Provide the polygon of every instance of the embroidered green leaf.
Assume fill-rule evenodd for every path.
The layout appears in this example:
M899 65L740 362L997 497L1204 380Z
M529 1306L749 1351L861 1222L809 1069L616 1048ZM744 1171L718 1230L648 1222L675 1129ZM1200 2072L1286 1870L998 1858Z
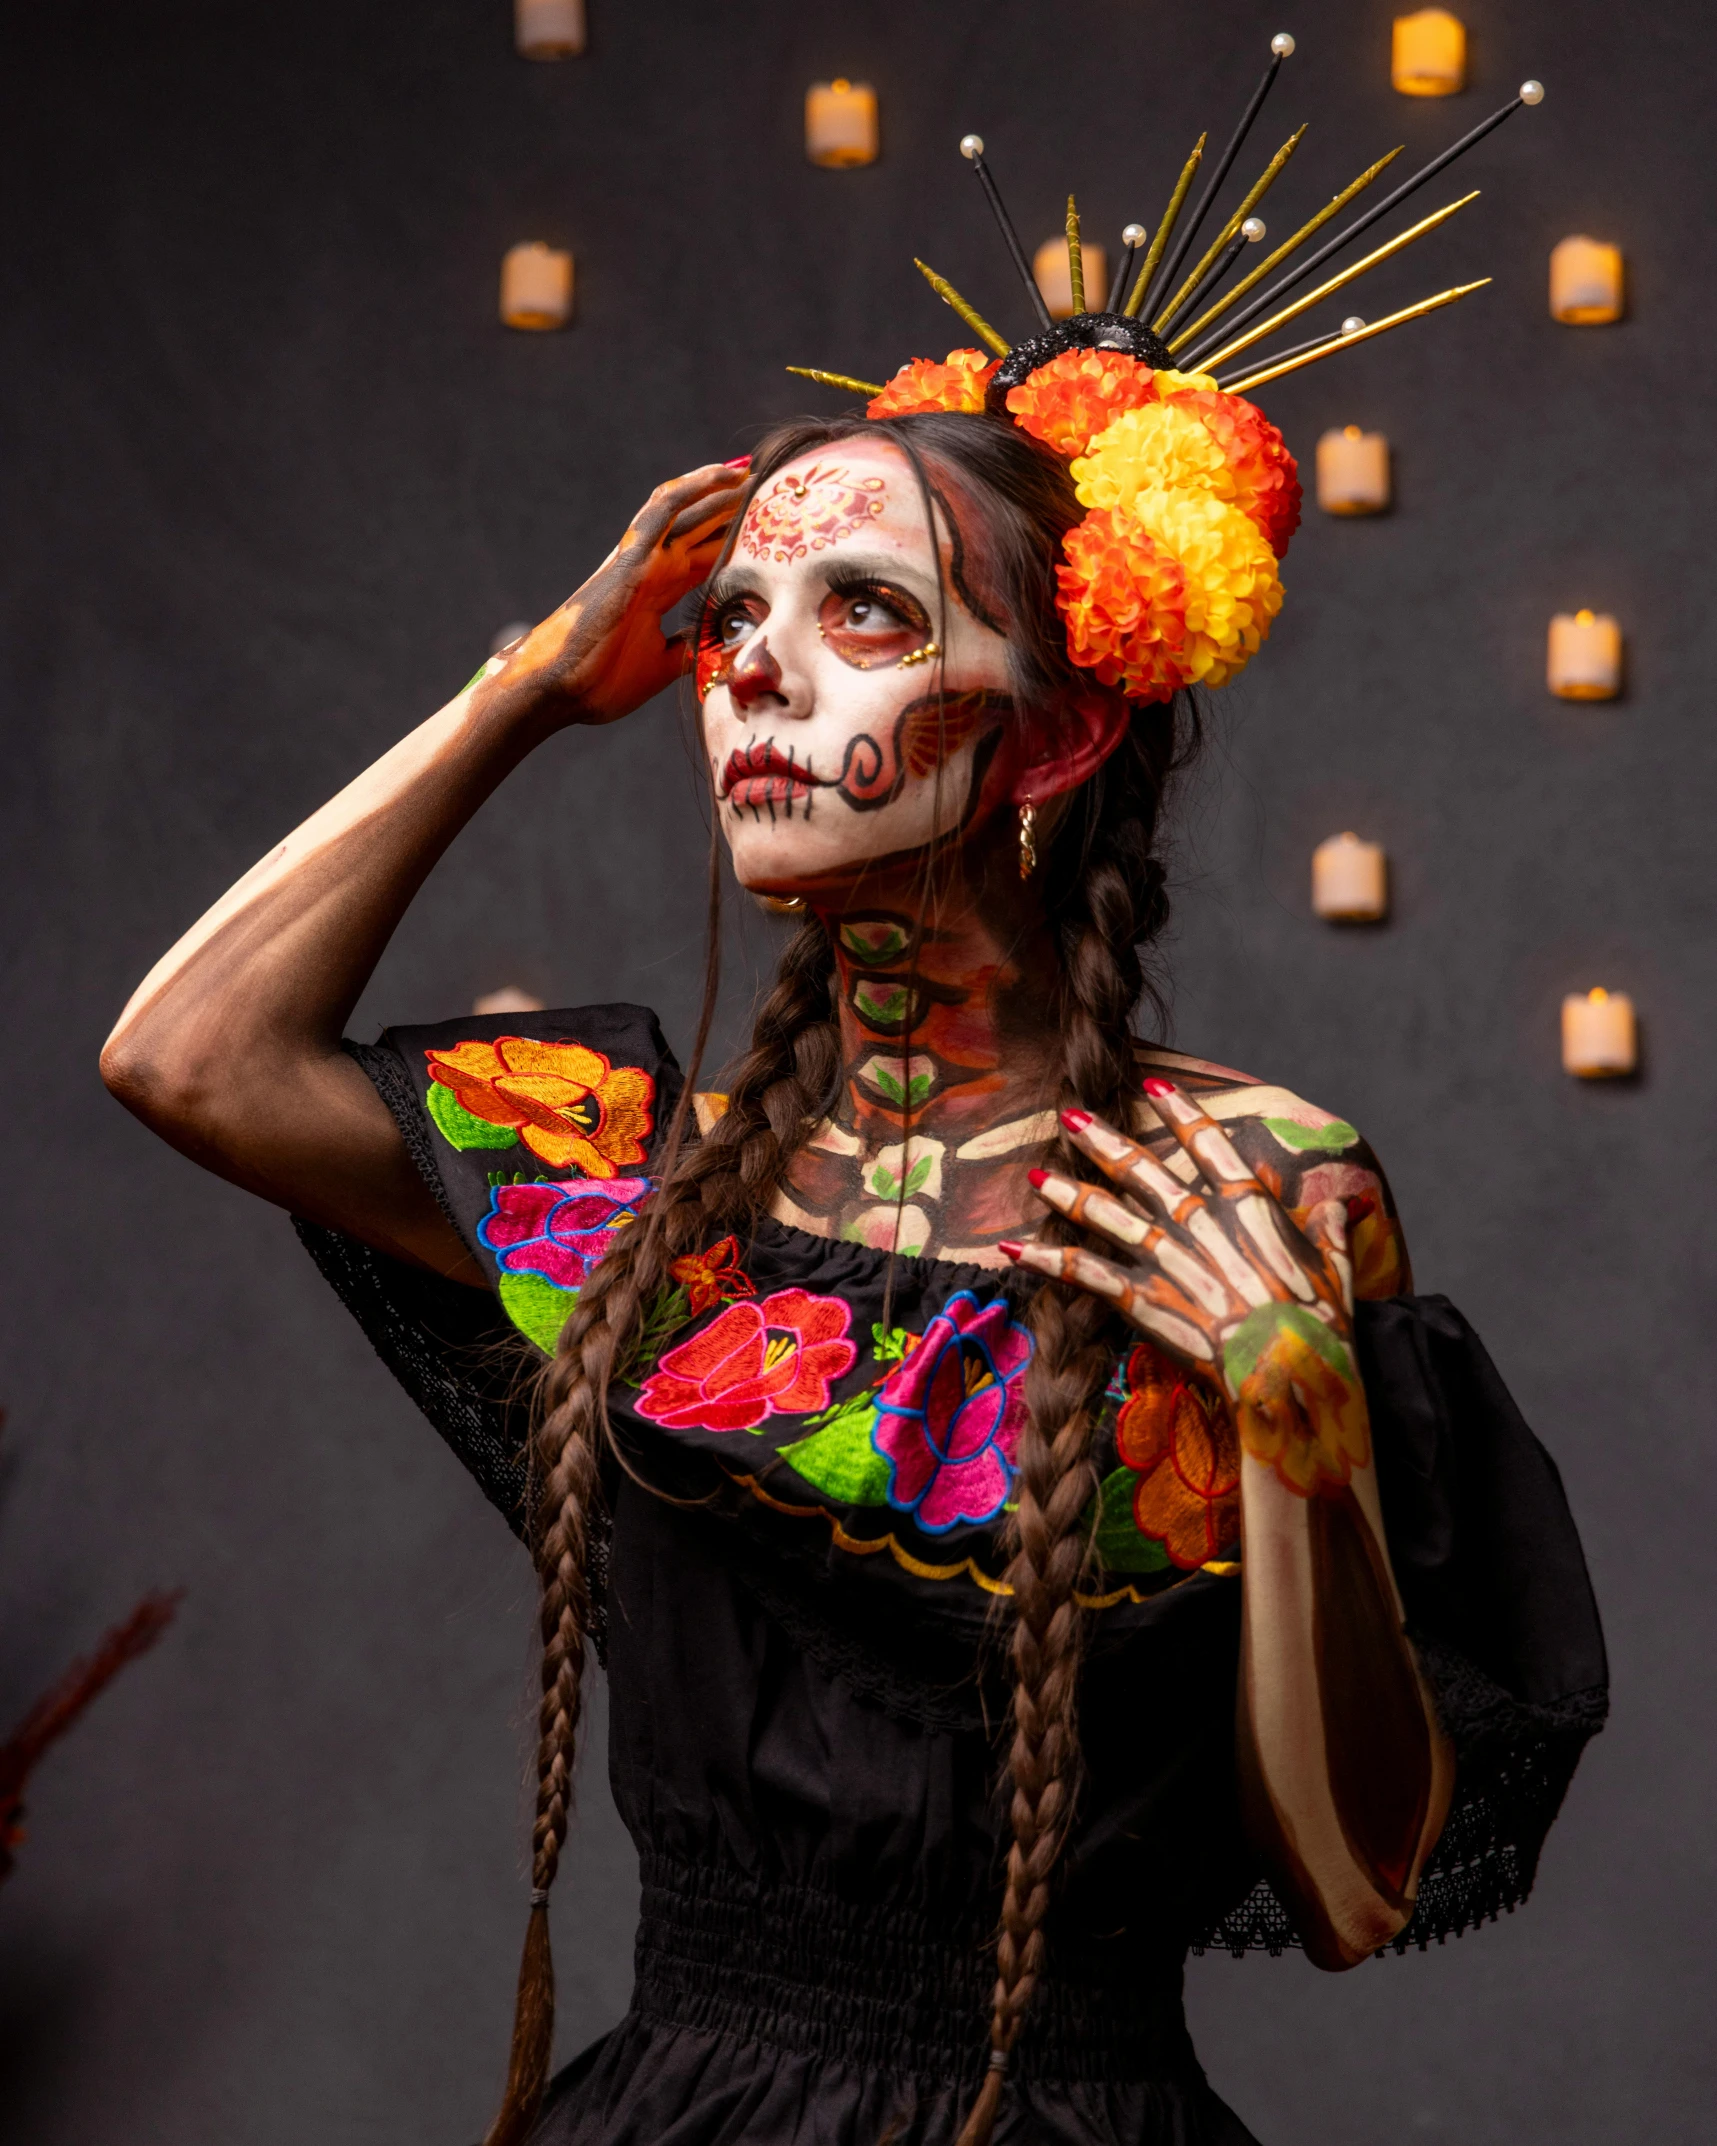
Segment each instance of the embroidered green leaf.
M1096 1551L1105 1570L1116 1572L1153 1572L1168 1569L1171 1562L1163 1545L1140 1533L1133 1515L1133 1498L1140 1478L1135 1470L1121 1467L1105 1478L1085 1515L1085 1526L1093 1532Z
M872 1327L874 1360L879 1364L903 1361L917 1338L901 1328L884 1329L880 1323L874 1323Z
M429 1114L450 1145L461 1150L510 1148L517 1144L518 1136L515 1130L492 1124L467 1111L459 1102L452 1089L440 1082L431 1082L425 1101Z
M1226 1341L1223 1352L1223 1377L1230 1393L1236 1395L1263 1355L1284 1331L1291 1332L1317 1353L1345 1382L1354 1382L1358 1375L1350 1352L1322 1321L1295 1304L1271 1304L1258 1307L1243 1319Z
M832 1407L816 1420L820 1425L811 1435L780 1448L780 1454L808 1483L843 1504L872 1506L886 1504L891 1471L889 1461L875 1449L871 1433L875 1421L874 1390L865 1390Z
M1262 1122L1279 1144L1295 1152L1339 1153L1355 1145L1359 1139L1357 1128L1339 1119L1319 1126L1308 1126L1287 1118L1265 1117Z
M499 1302L513 1324L545 1354L553 1354L562 1326L577 1304L578 1291L562 1289L540 1275L501 1273L498 1283Z

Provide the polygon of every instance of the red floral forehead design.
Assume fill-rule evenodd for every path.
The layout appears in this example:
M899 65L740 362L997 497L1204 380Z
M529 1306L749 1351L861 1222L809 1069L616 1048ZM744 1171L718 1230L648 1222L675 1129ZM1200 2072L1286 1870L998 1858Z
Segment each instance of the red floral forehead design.
M982 345L906 363L886 385L807 367L790 372L865 396L872 420L949 410L1005 416L1066 458L1085 517L1064 537L1057 598L1071 661L1136 700L1165 700L1183 685L1223 685L1256 653L1283 601L1279 562L1300 519L1301 491L1294 457L1246 392L1464 297L1482 282L1457 285L1372 323L1353 316L1305 341L1259 350L1314 307L1457 212L1476 194L1452 201L1290 298L1357 238L1522 106L1542 101L1542 86L1528 80L1514 99L1306 254L1300 250L1375 182L1401 151L1382 156L1250 271L1229 279L1267 232L1256 208L1288 164L1306 130L1300 126L1223 218L1193 266L1181 273L1294 40L1284 33L1272 40L1270 65L1191 210L1186 201L1203 162L1204 135L1189 154L1154 234L1133 223L1123 233L1124 252L1101 310L1088 310L1077 204L1069 196L1066 222L1072 317L1057 323L1039 289L975 134L961 141L1037 315L1038 333L1012 346L934 269L914 263Z

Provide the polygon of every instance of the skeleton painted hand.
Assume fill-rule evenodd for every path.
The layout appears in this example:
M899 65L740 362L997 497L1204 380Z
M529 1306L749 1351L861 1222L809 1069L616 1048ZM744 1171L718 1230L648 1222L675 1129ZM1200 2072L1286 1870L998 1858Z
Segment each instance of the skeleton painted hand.
M1239 1155L1227 1134L1198 1104L1169 1082L1152 1079L1144 1091L1181 1150L1178 1171L1086 1111L1064 1110L1061 1120L1075 1143L1121 1191L1117 1194L1050 1172L1033 1172L1033 1183L1049 1205L1131 1257L1126 1267L1091 1250L1030 1242L1004 1247L1024 1265L1106 1298L1168 1355L1221 1389L1246 1451L1301 1497L1344 1485L1371 1455L1366 1405L1352 1346L1352 1279L1345 1207L1334 1199L1315 1207L1301 1230Z

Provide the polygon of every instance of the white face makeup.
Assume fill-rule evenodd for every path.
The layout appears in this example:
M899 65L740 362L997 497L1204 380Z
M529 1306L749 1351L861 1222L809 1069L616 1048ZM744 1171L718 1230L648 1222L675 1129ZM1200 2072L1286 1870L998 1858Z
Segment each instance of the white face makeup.
M804 455L770 476L753 500L711 598L697 660L705 745L720 820L742 886L786 895L839 885L876 860L919 850L934 836L985 818L1001 793L995 743L1012 710L1006 640L967 611L950 583L941 594L922 490L908 461L885 441L848 441Z

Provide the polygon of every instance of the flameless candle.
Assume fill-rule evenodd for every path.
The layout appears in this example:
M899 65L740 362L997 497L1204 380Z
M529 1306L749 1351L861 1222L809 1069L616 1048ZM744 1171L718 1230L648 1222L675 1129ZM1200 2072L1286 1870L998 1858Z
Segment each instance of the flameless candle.
M1623 258L1618 246L1579 235L1564 239L1552 251L1550 258L1549 304L1552 317L1566 325L1610 324L1621 317L1623 302Z
M1547 682L1553 694L1569 700L1604 700L1616 697L1620 689L1622 652L1621 631L1615 618L1582 609L1574 615L1556 614L1550 622L1547 656Z
M472 1013L479 1016L496 1015L544 1010L544 1002L518 985L505 985L497 990L480 996L474 1001Z
M1583 1078L1613 1077L1633 1073L1637 1066L1637 1039L1634 1007L1629 995L1596 988L1585 994L1569 994L1563 999L1561 1021L1562 1061L1565 1072Z
M1392 83L1399 93L1416 96L1440 96L1458 93L1465 85L1465 31L1462 22L1444 9L1428 8L1393 20Z
M1329 921L1372 922L1381 920L1387 912L1387 882L1385 854L1380 845L1363 840L1349 831L1319 843L1312 857L1312 904L1315 914Z
M1045 241L1033 257L1033 275L1052 318L1059 320L1074 316L1069 250L1064 236ZM1087 311L1101 310L1107 290L1107 262L1105 248L1099 243L1085 241L1081 247L1083 279Z
M1374 514L1384 510L1390 505L1390 471L1387 439L1379 433L1367 433L1356 425L1323 432L1316 446L1316 487L1319 506L1329 513L1347 516Z
M813 83L807 92L805 112L806 154L812 163L831 168L855 167L872 163L878 155L878 112L876 92L871 85L838 78L828 83Z
M515 40L517 52L528 59L546 61L581 53L585 48L586 30L584 0L515 0Z
M542 241L530 241L513 246L503 258L499 314L506 325L522 330L553 330L565 325L572 312L574 272L572 254L552 248Z

